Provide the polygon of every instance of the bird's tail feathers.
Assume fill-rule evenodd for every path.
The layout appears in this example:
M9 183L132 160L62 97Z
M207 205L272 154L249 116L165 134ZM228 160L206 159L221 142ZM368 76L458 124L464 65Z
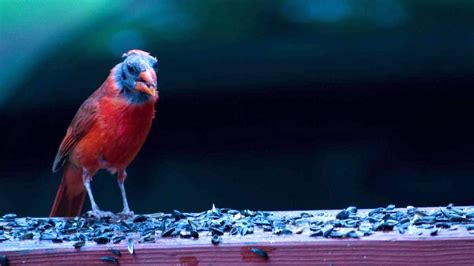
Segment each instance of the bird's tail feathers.
M82 170L70 163L66 163L64 168L64 172L62 180L57 192L56 197L51 210L50 217L72 217L79 216L82 210L85 198L86 192L83 184L82 177Z

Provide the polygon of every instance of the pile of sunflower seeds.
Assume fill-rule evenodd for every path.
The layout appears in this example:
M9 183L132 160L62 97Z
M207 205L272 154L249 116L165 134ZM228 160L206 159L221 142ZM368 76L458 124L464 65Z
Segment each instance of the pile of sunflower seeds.
M474 207L457 207L451 204L446 207L426 211L410 206L406 208L396 209L394 205L374 209L367 213L359 214L357 207L349 207L338 212L335 216L320 212L302 212L296 215L286 216L276 213L262 211L240 210L214 207L210 210L199 213L184 213L176 210L169 214L161 213L146 215L136 215L132 217L109 217L98 219L87 217L77 217L68 219L60 218L19 218L14 214L3 215L0 219L0 243L6 241L41 240L59 243L70 241L74 247L80 248L88 241L94 241L98 244L118 243L127 238L129 251L133 254L133 241L141 243L154 242L158 238L174 237L196 239L204 235L212 235L211 242L216 245L220 243L224 234L231 236L239 235L243 236L252 234L256 231L261 231L276 235L283 235L302 234L311 237L338 238L357 238L370 235L377 231L396 231L400 233L422 234L426 233L435 236L441 230L455 230L464 226L469 233L474 234Z

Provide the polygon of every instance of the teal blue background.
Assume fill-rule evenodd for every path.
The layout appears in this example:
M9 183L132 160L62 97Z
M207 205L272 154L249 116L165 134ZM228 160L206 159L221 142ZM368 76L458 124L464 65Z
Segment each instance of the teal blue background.
M474 73L474 1L370 0L201 1L65 1L1 0L0 5L0 197L0 213L15 212L21 215L40 216L48 214L61 176L50 171L55 152L77 108L106 78L110 69L121 60L121 53L136 47L151 52L160 62L159 82L161 95L155 123L145 146L128 170L129 177L126 183L131 208L138 212L168 211L175 209L198 211L212 206L271 210L337 208L353 205L371 207L393 203L399 205L436 206L451 203L466 205L474 203L474 129L473 125ZM95 177L93 186L99 206L112 211L121 211L121 201L115 178L104 172Z

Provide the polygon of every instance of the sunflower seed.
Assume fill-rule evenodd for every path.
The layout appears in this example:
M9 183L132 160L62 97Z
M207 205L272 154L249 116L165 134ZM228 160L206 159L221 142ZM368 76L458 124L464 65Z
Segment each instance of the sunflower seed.
M179 236L182 238L191 238L192 236L190 231L182 230L181 232L180 230Z
M51 240L53 243L61 243L64 241L60 238L55 238Z
M145 221L149 218L143 215L139 215L135 217L133 221L133 223L140 223Z
M211 227L209 228L213 235L223 235L224 233L225 232L220 229L215 227Z
M33 233L29 232L30 233L21 234L23 235L19 236L19 239L22 240L26 240L33 239Z
M300 234L303 233L304 229L305 228L301 227L297 229L293 232L296 234Z
M267 252L264 251L264 250L254 247L253 247L249 250L252 252L257 255L266 260L267 259L269 258Z
M171 227L167 228L165 231L164 230L161 234L162 237L166 237L171 236L174 231L175 231L176 227Z
M329 227L325 227L327 228L322 229L323 235L323 237L328 237L334 228L331 226Z
M342 238L346 236L346 234L342 231L336 230L332 230L329 235L330 237L335 238Z
M470 219L474 218L474 210L473 210L466 212L466 218Z
M348 212L355 215L356 214L358 210L357 207L353 206L349 206L351 207L347 207L346 210Z
M40 236L39 240L48 240L52 241L52 240L57 238L57 236L53 234L48 233L44 233Z
M108 237L104 236L100 236L95 238L94 237L94 241L98 244L106 244L110 242L110 239Z
M383 212L384 210L384 208L380 207L378 208L377 208L373 210L368 213L368 216L374 216Z
M336 216L337 219L343 220L349 218L350 213L346 210L343 210L339 212Z
M217 245L222 241L222 238L218 235L214 235L211 240L212 244Z
M303 212L299 215L303 218L308 218L313 217L313 215L305 212Z
M8 264L7 256L5 255L0 255L0 266L7 266Z
M315 230L312 234L311 232L310 237L314 237L323 236L323 231L320 229Z
M112 243L115 244L119 243L126 238L126 237L122 235L120 236L114 236L111 240Z
M118 264L118 260L116 258L109 256L103 256L99 258L101 259L99 260L109 263L114 264Z
M114 249L115 248L110 248L110 251L116 256L121 256L121 254L120 250Z
M79 241L73 244L74 249L75 248L79 249L85 245L85 242L83 241Z
M129 253L133 255L134 253L134 244L133 239L129 238L127 241L127 249Z
M181 219L186 219L186 216L181 212L177 210L174 210L173 212L173 216L175 219L177 221Z
M13 213L8 213L10 214L6 214L2 216L3 219L8 220L12 220L16 218L17 216L17 215Z

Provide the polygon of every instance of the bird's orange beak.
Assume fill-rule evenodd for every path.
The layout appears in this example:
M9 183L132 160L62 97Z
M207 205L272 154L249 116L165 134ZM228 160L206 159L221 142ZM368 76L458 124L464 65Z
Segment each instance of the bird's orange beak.
M153 70L151 69L147 69L147 70L140 73L137 80L135 87L136 91L137 90L155 97L157 93L156 88L156 75L155 75Z

